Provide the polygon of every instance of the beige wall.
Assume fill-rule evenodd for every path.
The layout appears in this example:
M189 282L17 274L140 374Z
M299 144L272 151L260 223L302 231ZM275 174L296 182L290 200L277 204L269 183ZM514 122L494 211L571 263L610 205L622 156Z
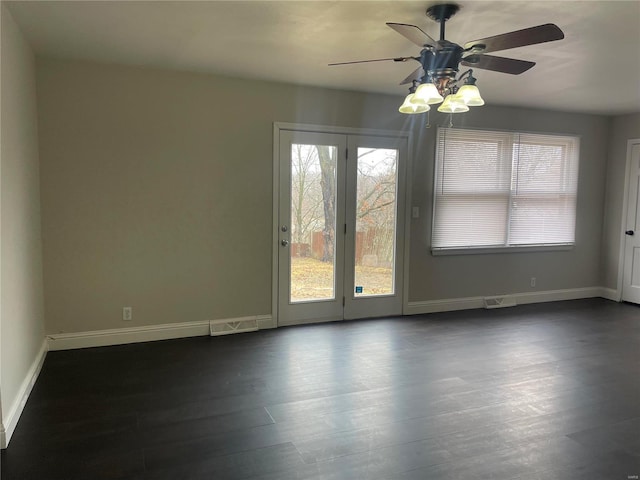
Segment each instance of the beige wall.
M606 166L608 125L608 117L510 108L484 106L454 118L456 126L535 132L568 134L580 136L580 157L575 248L570 251L552 251L540 253L514 253L482 255L432 256L429 249L430 244L433 174L436 128L422 130L421 148L414 162L413 198L426 214L412 224L411 248L410 301L417 301L464 297L500 295L508 293L529 292L600 286L599 267L604 190L604 180ZM530 277L537 277L536 289L530 287Z
M613 289L617 288L619 268L620 241L623 228L622 221L623 199L627 158L627 147L629 139L640 139L640 113L613 117L611 125L608 163L606 181L606 198L603 233L602 264L602 270L603 286Z
M413 204L421 207L421 218L411 223L410 301L529 291L529 276L537 276L540 290L598 286L608 122L607 117L486 106L454 119L457 125L544 132L574 133L582 137L578 211L578 243L570 252L432 257L428 248L435 127L426 130L419 119L396 113L404 92L389 96L302 87L197 74L39 58L37 71L42 187L45 294L47 333L69 332L271 313L272 193L272 130L274 121L387 129L412 129L414 135ZM121 321L121 307L134 306L133 322ZM432 115L432 123L445 123L443 115Z
M6 7L2 3L1 64L1 102L0 201L0 222L2 238L0 249L0 301L0 379L3 425L11 429L17 419L20 397L28 387L25 383L43 345L44 335L39 180L35 75L35 61L34 56Z
M394 110L397 99L320 90L194 74L41 59L38 70L43 216L44 269L48 333L66 332L266 314L271 313L272 199L272 138L274 121L332 124L386 128L403 126L398 115L376 115L377 111ZM121 307L130 305L134 308L133 322L121 321Z

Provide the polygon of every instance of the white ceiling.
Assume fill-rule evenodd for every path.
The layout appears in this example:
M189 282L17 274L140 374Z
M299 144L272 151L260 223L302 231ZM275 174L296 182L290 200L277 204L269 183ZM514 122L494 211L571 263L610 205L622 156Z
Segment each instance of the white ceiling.
M438 25L424 15L426 7L436 2L406 1L235 1L21 1L7 2L14 17L38 55L186 70L398 95L399 103L408 91L397 84L418 66L416 62L399 63L387 62L328 67L331 62L418 55L419 48L388 27L385 22L410 23L418 26L437 39L439 34ZM500 52L496 55L538 62L535 68L516 76L475 69L478 85L487 103L606 114L640 112L640 1L480 1L460 0L461 10L446 24L446 39L459 43L546 23L555 23L565 32L565 40Z

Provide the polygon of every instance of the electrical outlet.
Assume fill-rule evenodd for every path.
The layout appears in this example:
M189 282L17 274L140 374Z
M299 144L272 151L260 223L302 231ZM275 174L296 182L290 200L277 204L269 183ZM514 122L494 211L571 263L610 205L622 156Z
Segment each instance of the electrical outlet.
M536 277L531 277L530 282L530 286L532 287L536 287Z
M412 218L416 219L419 218L420 215L419 208L418 206L413 206L412 209Z
M123 307L122 312L122 320L125 321L131 321L132 319L132 307Z

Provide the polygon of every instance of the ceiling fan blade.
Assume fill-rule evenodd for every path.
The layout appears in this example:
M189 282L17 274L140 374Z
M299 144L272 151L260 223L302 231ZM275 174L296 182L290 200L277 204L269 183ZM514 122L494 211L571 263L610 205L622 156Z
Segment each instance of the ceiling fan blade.
M408 60L415 59L419 59L415 57L395 57L393 58L374 59L370 60L352 61L347 62L331 63L327 65L330 66L343 65L363 63L378 62L384 61L405 62Z
M461 61L461 65L504 73L515 75L521 74L534 66L535 62L521 60L489 55L478 54L474 54L465 58Z
M425 73L423 67L419 67L414 71L401 82L400 81L400 85L411 84L414 80L418 81L422 79L424 77Z
M564 38L564 34L561 29L554 24L546 24L538 26L490 37L485 38L468 42L464 46L465 50L470 50L475 46L479 46L483 45L484 47L480 52L485 53L503 50L530 45L559 40Z
M418 27L414 25L387 22L386 25L393 29L417 45L421 47L428 46L436 46L436 41Z

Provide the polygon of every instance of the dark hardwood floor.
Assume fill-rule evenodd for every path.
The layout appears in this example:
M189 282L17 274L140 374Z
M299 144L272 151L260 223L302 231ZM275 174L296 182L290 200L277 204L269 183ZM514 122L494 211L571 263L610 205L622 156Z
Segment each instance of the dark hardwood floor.
M244 479L277 480L300 479L417 479L626 480L640 476L640 307L593 299L505 308L305 326L222 337L207 337L49 353L8 449L1 456L2 480L98 479Z

